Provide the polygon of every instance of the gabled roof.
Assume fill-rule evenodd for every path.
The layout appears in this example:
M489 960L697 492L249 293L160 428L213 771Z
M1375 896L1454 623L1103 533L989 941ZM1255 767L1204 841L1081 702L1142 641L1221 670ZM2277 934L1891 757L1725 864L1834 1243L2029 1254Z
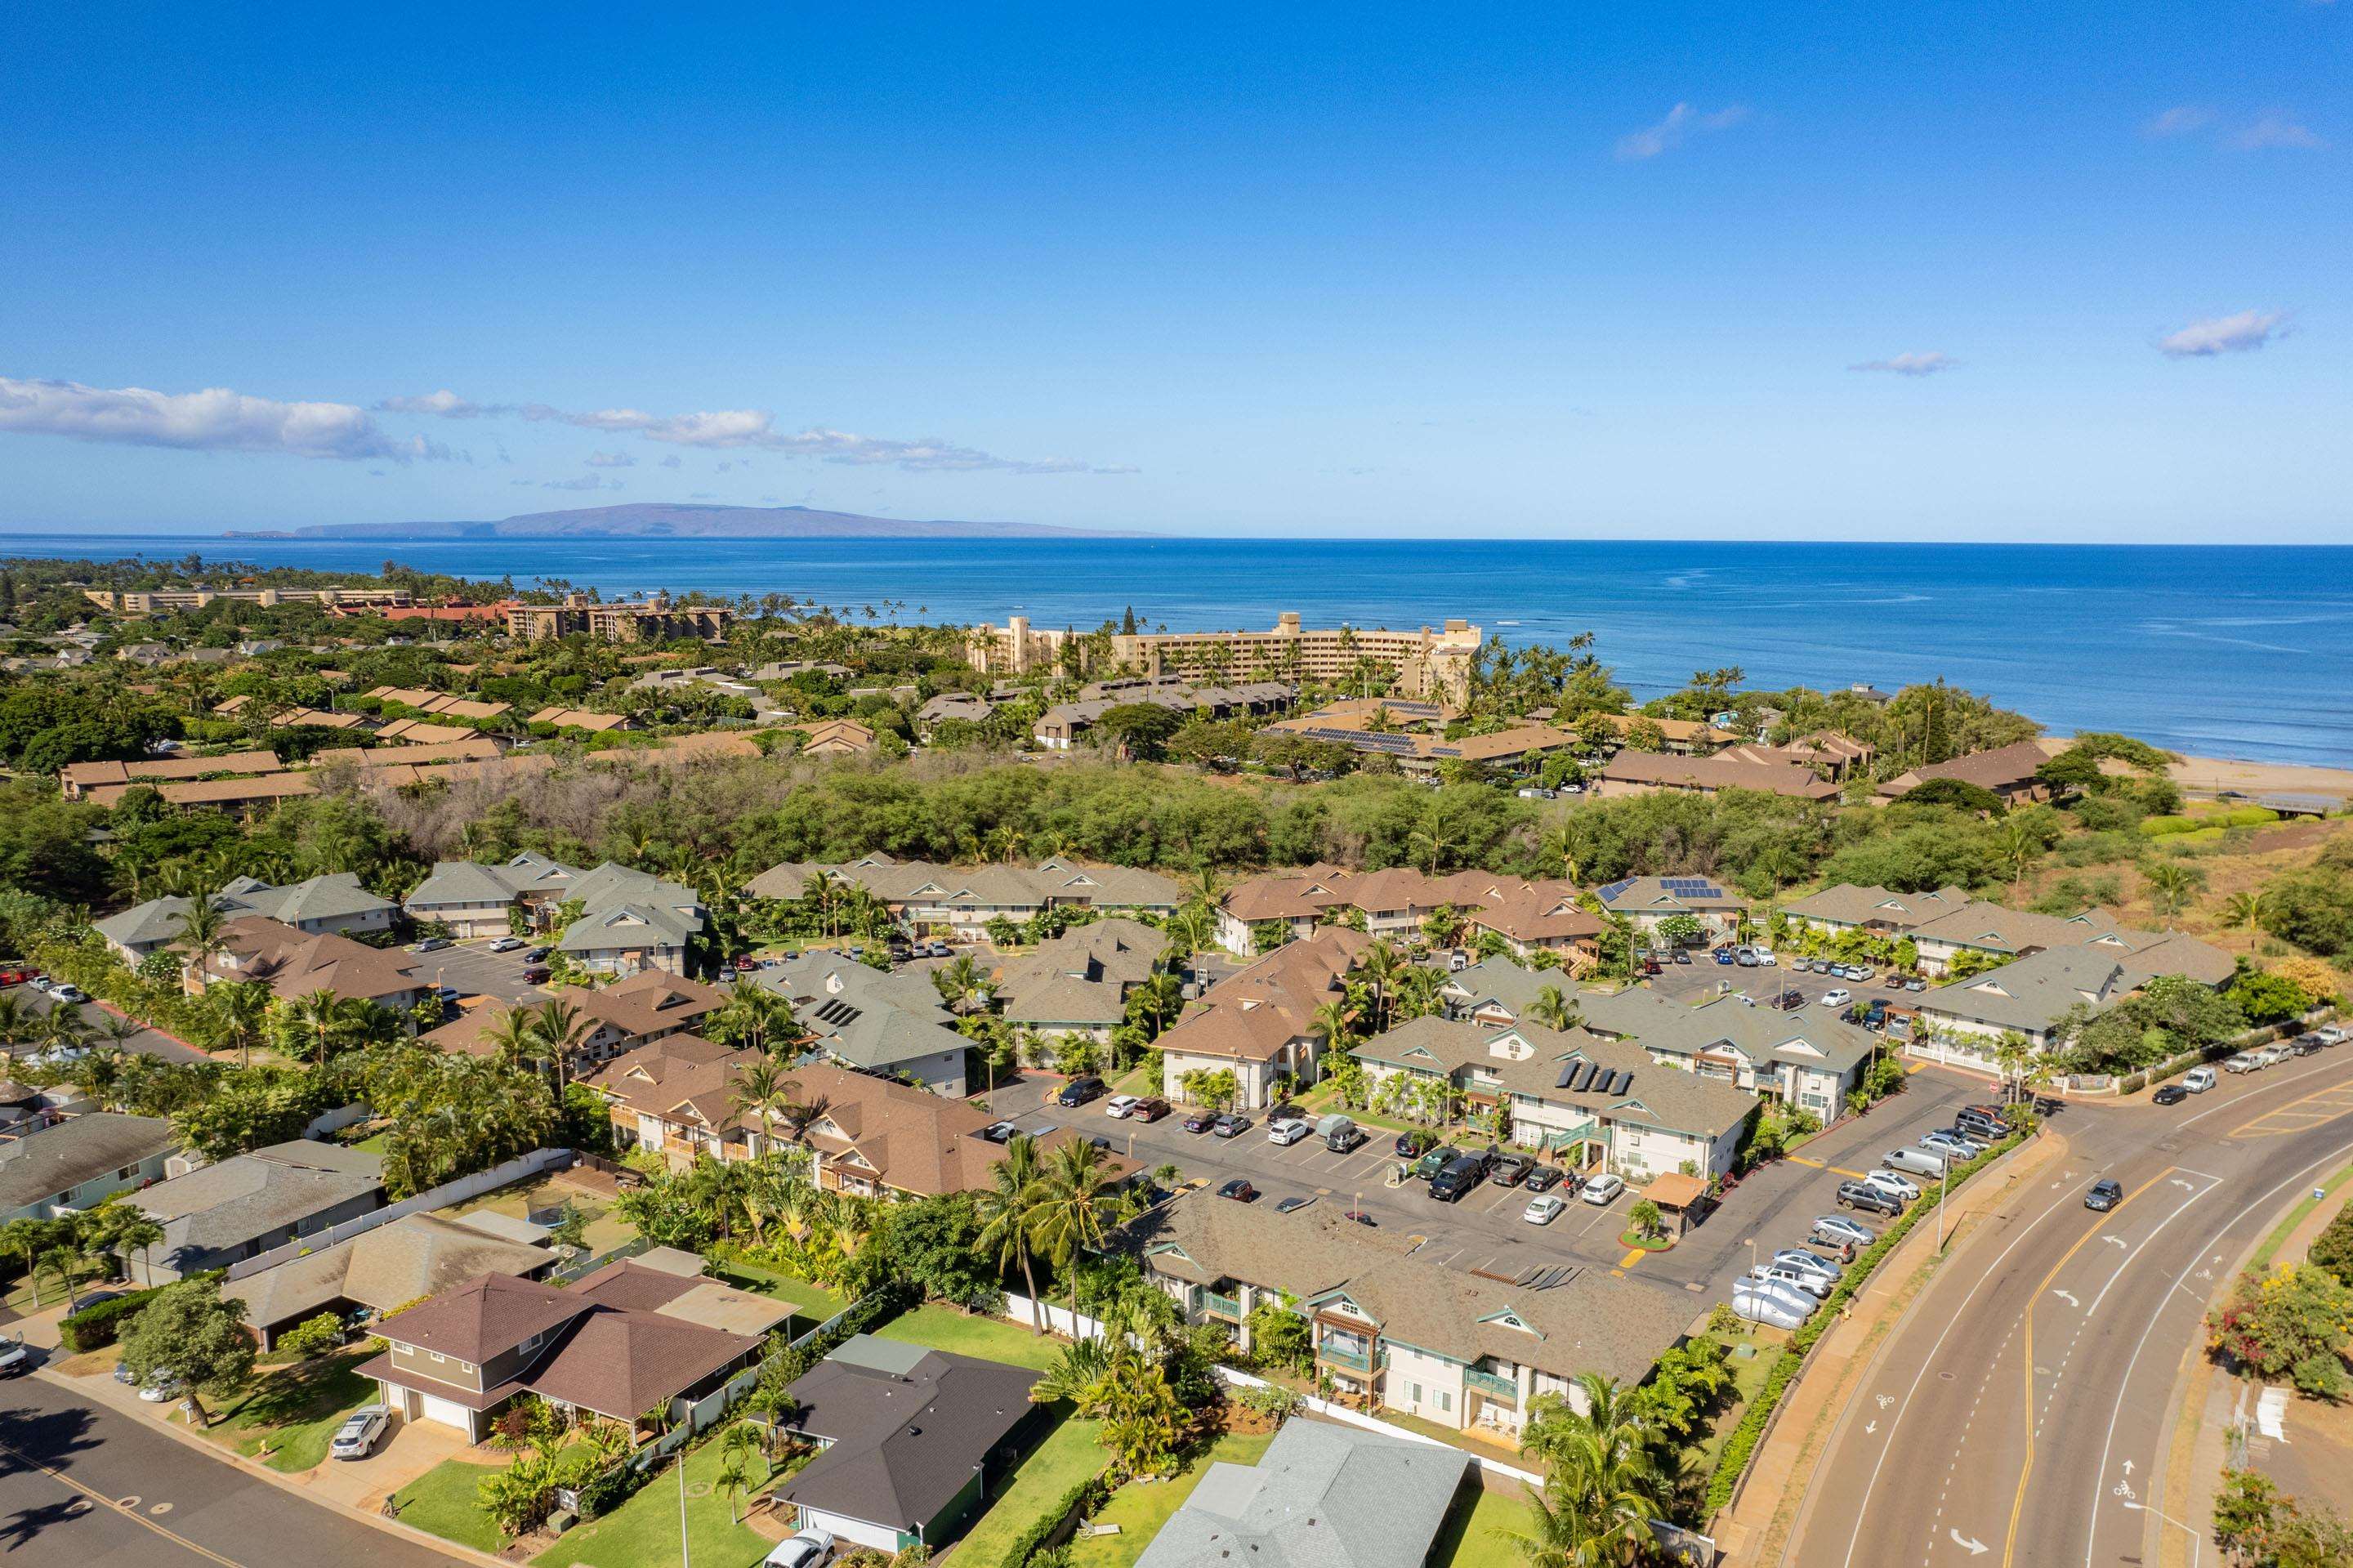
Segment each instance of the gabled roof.
M1609 911L1624 915L1696 913L1744 908L1748 901L1720 879L1697 875L1650 876L1629 877L1596 889L1597 896Z
M2046 948L1976 977L1934 988L1918 1001L1920 1011L2031 1033L2044 1031L2077 1004L2104 1007L2124 997L2133 987L2117 955L2094 945Z
M1522 1020L1501 1032L1431 1015L1412 1020L1351 1050L1360 1062L1447 1075L1461 1087L1520 1096L1616 1122L1651 1127L1712 1140L1736 1128L1757 1108L1757 1097L1725 1082L1654 1062L1641 1044L1575 1026L1562 1033Z
M2052 746L2038 739L1968 754L1930 766L1910 769L1879 785L1877 792L1883 797L1899 797L1928 781L1948 779L1998 791L2020 788L2031 783L2038 770L2052 758Z
M959 1495L992 1454L1029 1414L1037 1372L945 1352L895 1346L860 1334L787 1387L796 1410L788 1425L828 1441L818 1457L778 1489L777 1497L788 1503L905 1531L927 1526Z
M1967 891L1954 885L1921 893L1902 892L1880 886L1840 884L1784 905L1784 913L1792 917L1847 925L1877 924L1907 932L1942 915L1966 906L1970 901Z
M855 1066L885 1070L965 1045L944 999L929 981L917 975L883 973L837 952L811 948L746 976L748 982L786 996L793 1003L798 1021L833 1055Z
M826 1065L811 1065L794 1070L799 1101L818 1110L802 1139L845 1166L898 1192L930 1196L988 1188L1007 1150L979 1136L997 1118L974 1105L912 1086ZM1034 1138L1039 1154L1049 1154L1081 1136L1075 1129L1057 1127ZM1105 1153L1102 1163L1113 1181L1123 1180L1139 1168L1137 1162Z
M380 1322L378 1331L390 1341L438 1352L477 1365L588 1310L589 1301L556 1287L487 1273ZM634 1406L631 1414L645 1407Z
M1272 1059L1289 1042L1315 1033L1314 1013L1322 1003L1343 993L1341 980L1370 941L1365 935L1343 928L1328 928L1307 940L1287 943L1219 984L1154 1043L1155 1048L1187 1054L1261 1062Z
M164 1239L148 1251L184 1268L189 1259L254 1240L332 1210L382 1188L382 1160L377 1154L324 1142L298 1139L249 1151L142 1190L130 1202L164 1228Z
M490 1236L468 1225L430 1213L409 1214L344 1241L224 1285L223 1297L245 1301L249 1323L263 1327L309 1316L343 1299L386 1312L490 1272L518 1277L542 1270L556 1260L547 1250Z
M20 1139L8 1158L0 1161L0 1215L42 1202L125 1166L136 1164L176 1148L179 1141L169 1120L98 1111L72 1117Z
M1211 1464L1185 1502L1145 1548L1135 1568L1423 1568L1473 1460L1459 1448L1295 1418L1284 1424L1256 1465Z
M221 948L209 971L216 977L261 980L281 999L295 999L322 989L343 998L385 1001L425 987L415 965L397 953L370 947L332 933L303 933L280 922L259 916L241 916L222 923Z
M2069 946L2124 929L2112 915L2095 906L2069 916L2055 916L1978 900L1915 927L1911 934L1917 942L1935 942L1999 953L2021 953L2031 948Z

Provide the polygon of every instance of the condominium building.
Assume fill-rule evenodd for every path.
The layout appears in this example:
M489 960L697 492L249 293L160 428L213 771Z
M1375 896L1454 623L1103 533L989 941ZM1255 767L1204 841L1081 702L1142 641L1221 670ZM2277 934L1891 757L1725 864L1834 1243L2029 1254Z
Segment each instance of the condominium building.
M1366 665L1388 676L1396 693L1409 698L1466 698L1472 657L1482 643L1480 630L1459 619L1446 620L1442 630L1353 628L1305 629L1297 612L1283 612L1272 630L1119 633L1110 639L1110 662L1151 679L1167 675L1208 676L1229 681L1270 680L1344 683ZM978 628L967 647L972 666L987 673L1018 674L1055 668L1077 632L1035 630L1024 617L1012 617L1005 627Z
M512 603L506 609L509 636L520 641L534 641L579 634L615 642L654 642L690 639L717 641L724 636L733 612L723 606L673 603L662 596L638 601L593 601L584 595L573 592L557 604Z
M337 587L314 589L266 588L257 588L155 590L85 590L85 599L104 609L124 614L144 615L164 610L199 609L219 600L249 602L264 606L300 603L336 606L392 608L410 605L411 592L405 588L359 588Z

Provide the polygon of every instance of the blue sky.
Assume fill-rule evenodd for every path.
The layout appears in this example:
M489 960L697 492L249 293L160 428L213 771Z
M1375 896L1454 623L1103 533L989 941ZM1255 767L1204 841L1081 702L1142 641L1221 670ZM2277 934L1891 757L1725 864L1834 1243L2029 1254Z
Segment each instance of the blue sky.
M1212 534L2353 542L2352 0L2227 0L2198 5L1894 7L1789 4L1395 7L916 7L384 8L369 13L49 5L28 11L0 54L0 528L141 532L461 517L632 501L711 501Z

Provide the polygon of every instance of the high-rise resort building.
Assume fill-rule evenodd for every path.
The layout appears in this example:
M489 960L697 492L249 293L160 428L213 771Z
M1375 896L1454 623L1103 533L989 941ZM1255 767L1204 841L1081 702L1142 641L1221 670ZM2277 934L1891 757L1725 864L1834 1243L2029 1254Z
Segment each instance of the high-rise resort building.
M595 601L579 593L570 593L558 604L511 603L507 608L508 634L521 641L578 634L614 642L652 642L692 639L716 641L724 637L733 611L723 606L674 603L660 595L644 601Z
M1027 617L1012 616L1006 625L976 628L968 645L968 661L975 669L996 674L1017 675L1064 667L1066 651L1078 666L1071 673L1103 673L1107 667L1149 677L1181 675L1239 682L1260 680L1345 684L1365 670L1388 676L1396 695L1461 702L1467 696L1472 660L1482 644L1481 630L1458 618L1446 620L1442 630L1361 628L1304 629L1297 612L1283 612L1271 631L1230 630L1111 634L1106 651L1101 639L1071 630L1032 628Z

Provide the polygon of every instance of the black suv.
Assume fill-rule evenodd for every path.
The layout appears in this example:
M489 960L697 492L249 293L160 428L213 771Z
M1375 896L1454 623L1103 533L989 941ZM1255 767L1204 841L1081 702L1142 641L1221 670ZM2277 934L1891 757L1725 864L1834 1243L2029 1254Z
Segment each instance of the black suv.
M1477 1185L1484 1173L1484 1162L1479 1156L1464 1155L1452 1160L1432 1178L1430 1192L1432 1198L1440 1202L1454 1202Z
M1082 1106L1103 1096L1108 1087L1101 1078L1089 1075L1071 1079L1057 1097L1057 1101L1061 1107L1071 1107Z
M1892 1194L1869 1183L1858 1181L1844 1181L1837 1189L1836 1201L1839 1207L1849 1210L1861 1209L1889 1216L1900 1215L1903 1211L1903 1203Z

